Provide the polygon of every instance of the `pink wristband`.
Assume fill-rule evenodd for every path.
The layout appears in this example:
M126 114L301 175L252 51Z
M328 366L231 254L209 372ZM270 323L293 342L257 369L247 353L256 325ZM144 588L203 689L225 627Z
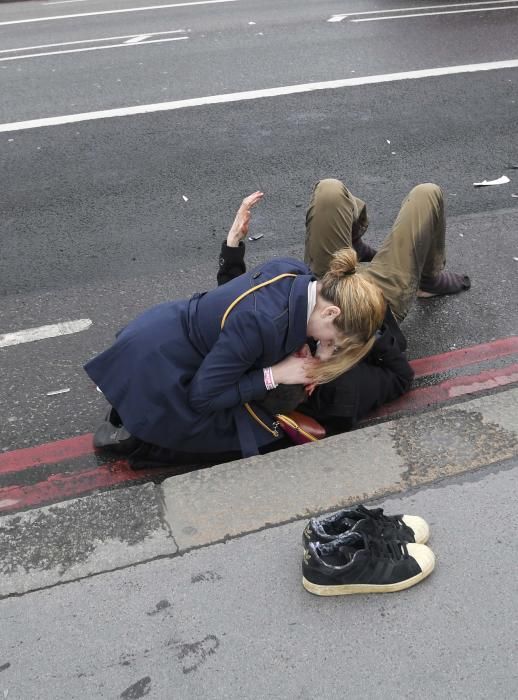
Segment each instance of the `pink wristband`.
M274 390L278 386L275 382L273 376L273 372L271 366L263 369L265 388L269 391Z

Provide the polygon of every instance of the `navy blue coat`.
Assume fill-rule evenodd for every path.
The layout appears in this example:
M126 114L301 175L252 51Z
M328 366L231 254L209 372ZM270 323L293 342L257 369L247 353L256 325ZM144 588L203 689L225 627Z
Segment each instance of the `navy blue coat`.
M85 370L119 414L127 431L146 442L182 452L209 453L241 450L246 455L257 453L257 449L276 439L250 416L242 404L266 397L262 368L274 365L306 343L307 315L307 287L314 278L305 264L291 258L280 258L264 264L209 292L194 295L190 300L167 302L147 310L123 329L112 346L85 365ZM287 277L249 295L232 310L221 331L221 320L228 306L243 292L282 273L295 273L297 277ZM260 413L261 418L271 426L271 418Z

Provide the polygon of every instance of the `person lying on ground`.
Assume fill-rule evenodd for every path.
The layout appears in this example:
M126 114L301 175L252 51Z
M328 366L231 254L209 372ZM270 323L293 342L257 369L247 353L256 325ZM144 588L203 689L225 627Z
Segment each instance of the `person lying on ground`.
M363 266L358 272L373 280L383 291L388 303L385 319L371 350L358 364L330 382L318 386L308 397L301 386L280 388L270 393L265 403L272 414L298 409L322 423L329 434L351 429L374 409L397 398L409 390L414 375L405 356L407 341L399 326L404 319L414 298L456 293L470 287L469 277L444 270L445 260L445 221L442 191L435 184L421 184L413 189L403 203L391 232L385 240L379 253L362 240L368 225L367 209L364 201L354 196L343 183L335 179L325 179L315 185L306 216L305 260L317 277L326 273L333 252L343 247L354 247ZM259 201L263 194L258 192L244 199L221 250L217 280L219 286L246 272L244 240L249 228L251 207Z

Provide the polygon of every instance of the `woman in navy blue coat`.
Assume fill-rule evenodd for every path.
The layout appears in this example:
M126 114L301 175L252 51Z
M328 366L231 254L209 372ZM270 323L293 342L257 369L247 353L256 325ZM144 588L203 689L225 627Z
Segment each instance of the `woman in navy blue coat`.
M271 418L255 403L265 398L269 390L280 384L304 384L329 381L359 361L372 347L376 330L382 325L386 302L375 284L356 274L357 256L351 248L337 253L328 273L319 283L304 263L288 258L280 258L264 264L209 292L194 295L191 299L164 303L147 310L122 330L112 346L86 364L85 370L107 398L128 435L146 443L182 453L207 454L236 451L244 455L254 454L279 438ZM243 201L241 226L248 226L250 208L262 197L261 193L256 193ZM319 343L319 358L314 360L308 352L301 352L309 336ZM108 422L96 438L96 446L107 446L106 430L118 431Z

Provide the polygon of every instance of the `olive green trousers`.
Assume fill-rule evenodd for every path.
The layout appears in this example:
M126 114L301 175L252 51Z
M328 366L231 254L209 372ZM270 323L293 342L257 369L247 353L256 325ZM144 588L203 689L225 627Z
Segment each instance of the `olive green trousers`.
M361 265L359 272L375 282L382 291L396 319L400 322L405 318L416 295L421 279L434 279L442 270L445 263L445 221L442 191L436 184L426 183L414 187L404 201L390 232L372 261ZM354 196L339 179L327 179L319 181L313 190L306 217L305 261L317 277L324 276L333 253L342 247L351 247L354 241L363 235L368 225L366 206L362 200Z

